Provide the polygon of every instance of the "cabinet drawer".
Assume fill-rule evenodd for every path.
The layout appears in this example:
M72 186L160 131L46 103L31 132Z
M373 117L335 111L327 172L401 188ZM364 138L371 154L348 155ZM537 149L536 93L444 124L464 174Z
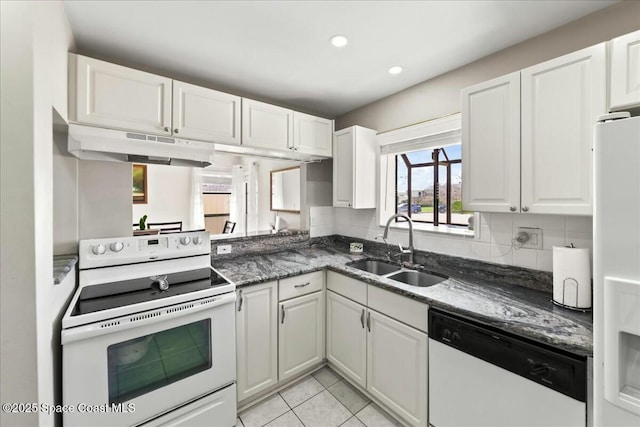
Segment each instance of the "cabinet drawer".
M367 305L367 285L366 283L332 271L327 271L327 288L343 296L363 305Z
M279 301L285 300L318 291L323 289L324 271L318 271L314 272L279 280Z
M384 290L372 285L368 285L368 307L422 331L428 333L428 305L398 294Z

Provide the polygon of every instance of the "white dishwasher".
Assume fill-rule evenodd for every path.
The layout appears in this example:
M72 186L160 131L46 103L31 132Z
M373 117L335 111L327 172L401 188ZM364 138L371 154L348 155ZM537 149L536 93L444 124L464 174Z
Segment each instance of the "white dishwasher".
M586 359L525 340L460 317L434 309L429 313L429 424L435 427L503 427L556 426L561 427L586 426Z

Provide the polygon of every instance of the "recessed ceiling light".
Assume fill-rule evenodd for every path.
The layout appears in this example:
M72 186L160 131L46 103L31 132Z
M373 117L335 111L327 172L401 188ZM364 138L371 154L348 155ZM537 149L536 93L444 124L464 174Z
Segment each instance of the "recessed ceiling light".
M348 40L346 36L342 35L335 35L330 38L330 41L334 47L343 47L347 45L348 44Z
M393 75L395 75L400 74L403 70L404 69L400 66L393 66L388 69L388 72Z

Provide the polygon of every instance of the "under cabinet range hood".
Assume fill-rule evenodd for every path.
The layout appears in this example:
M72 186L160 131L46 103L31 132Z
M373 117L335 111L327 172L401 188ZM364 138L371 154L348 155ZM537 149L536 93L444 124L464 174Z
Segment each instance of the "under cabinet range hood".
M100 128L73 124L69 124L68 139L68 151L73 155L81 159L141 163L161 164L178 166L205 167L213 164L215 147L212 143L183 139L167 136L152 135L136 132Z

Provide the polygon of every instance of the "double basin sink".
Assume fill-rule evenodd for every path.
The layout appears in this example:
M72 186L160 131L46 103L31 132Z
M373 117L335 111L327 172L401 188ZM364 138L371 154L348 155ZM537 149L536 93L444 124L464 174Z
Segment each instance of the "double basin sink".
M382 261L376 260L364 260L346 264L349 266L364 271L384 277L413 286L420 287L429 287L448 279L448 277L414 270L408 270L396 265Z

